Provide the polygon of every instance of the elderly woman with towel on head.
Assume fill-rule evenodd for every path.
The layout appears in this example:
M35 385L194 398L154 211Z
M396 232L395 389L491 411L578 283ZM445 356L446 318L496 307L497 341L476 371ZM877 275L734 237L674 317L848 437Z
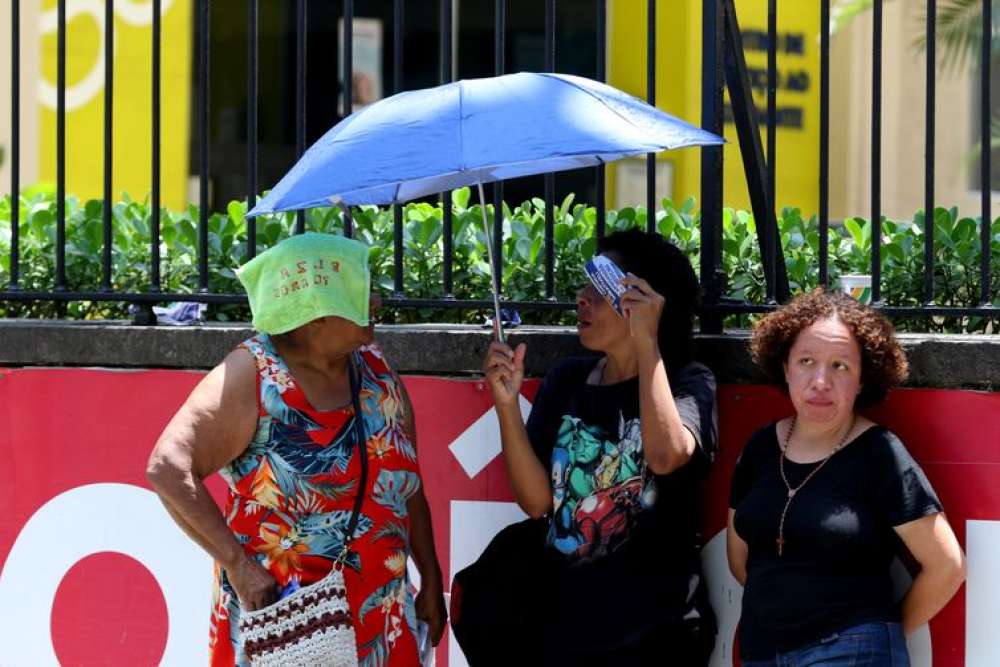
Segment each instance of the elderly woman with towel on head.
M240 665L249 663L240 629L240 615L267 607L286 596L323 580L336 567L342 571L348 611L342 615L353 628L356 645L345 664L412 665L417 663L416 619L426 621L433 644L438 643L446 621L440 569L435 555L429 511L418 469L412 408L404 386L373 341L372 316L380 301L371 293L367 246L345 237L309 233L289 238L244 265L238 274L249 296L256 335L240 344L200 382L163 432L149 460L147 477L180 527L216 560L216 582L211 620L211 665ZM229 486L225 512L221 513L202 481L218 471ZM407 584L407 558L412 555L421 575L421 590L414 601ZM293 641L303 640L301 627ZM343 664L329 659L317 664Z

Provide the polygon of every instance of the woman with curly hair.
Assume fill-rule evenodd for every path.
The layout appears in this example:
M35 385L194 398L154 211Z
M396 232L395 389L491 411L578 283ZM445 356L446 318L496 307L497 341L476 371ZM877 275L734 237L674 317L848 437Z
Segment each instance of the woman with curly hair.
M907 376L907 363L889 322L877 312L840 293L819 290L802 295L756 324L750 346L754 360L790 397L795 413L753 434L741 455L732 480L727 538L729 568L744 588L740 637L741 663L748 667L787 665L909 665L904 635L930 620L951 598L964 580L964 555L927 478L896 435L857 412L876 403ZM905 546L922 568L901 603L894 603L890 565L900 546Z

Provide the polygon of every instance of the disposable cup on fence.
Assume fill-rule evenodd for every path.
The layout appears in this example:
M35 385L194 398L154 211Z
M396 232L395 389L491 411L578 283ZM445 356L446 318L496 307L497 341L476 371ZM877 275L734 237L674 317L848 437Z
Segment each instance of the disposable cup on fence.
M840 281L842 291L850 296L862 304L870 304L871 300L871 275L863 274L850 274L841 276Z

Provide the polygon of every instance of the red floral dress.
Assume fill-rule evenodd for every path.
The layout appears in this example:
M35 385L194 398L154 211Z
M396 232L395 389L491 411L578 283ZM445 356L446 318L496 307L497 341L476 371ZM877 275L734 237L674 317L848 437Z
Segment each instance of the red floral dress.
M326 576L339 553L358 490L361 468L353 429L354 407L322 412L311 407L267 335L261 334L239 345L253 355L258 369L258 429L246 452L220 471L229 486L225 520L244 549L267 569L282 587L312 584ZM362 380L360 399L367 439L368 475L364 499L344 577L354 624L361 667L409 666L418 664L414 635L415 619L413 601L406 574L410 530L406 502L421 485L415 449L403 429L404 410L397 377L389 368L378 346L362 347L356 355ZM222 569L217 564L210 637L211 665L246 665L238 630L239 602Z

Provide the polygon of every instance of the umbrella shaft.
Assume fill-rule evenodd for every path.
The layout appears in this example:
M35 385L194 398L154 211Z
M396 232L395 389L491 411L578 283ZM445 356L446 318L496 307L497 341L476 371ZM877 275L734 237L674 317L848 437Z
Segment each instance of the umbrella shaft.
M481 207L491 279L492 293L494 305L494 330L498 341L503 343L505 339L502 326L499 300L500 286L500 279L498 275L491 240L491 232L486 211L486 205L482 182L477 183Z

